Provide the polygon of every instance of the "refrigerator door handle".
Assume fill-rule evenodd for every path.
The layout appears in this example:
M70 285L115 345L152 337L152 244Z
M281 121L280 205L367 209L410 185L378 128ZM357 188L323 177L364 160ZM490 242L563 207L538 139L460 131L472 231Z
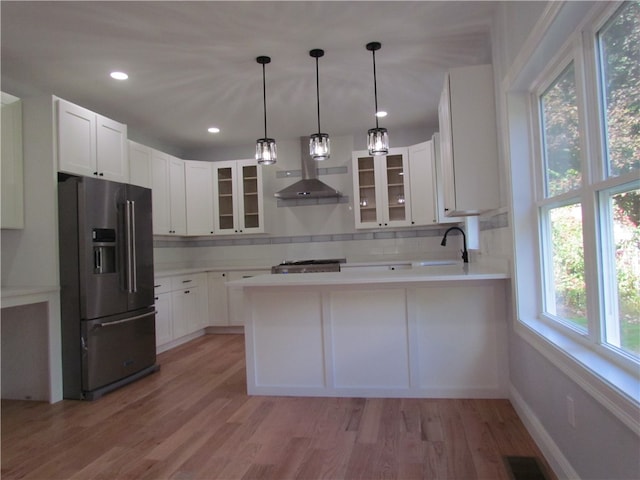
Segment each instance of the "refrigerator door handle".
M127 291L130 293L134 293L137 291L135 265L135 248L134 209L134 202L127 199L125 206L125 223L126 239L125 243L126 251L126 271Z
M144 314L124 319L115 321L107 322L103 322L95 325L94 329L95 328L107 327L114 326L133 321L137 320L151 316L156 315L156 310L151 311L151 312Z
M136 226L135 209L136 211L135 201L130 201L130 212L131 210L130 218L131 240L131 267L132 289L133 293L137 292L137 271L136 267L137 263L136 240Z

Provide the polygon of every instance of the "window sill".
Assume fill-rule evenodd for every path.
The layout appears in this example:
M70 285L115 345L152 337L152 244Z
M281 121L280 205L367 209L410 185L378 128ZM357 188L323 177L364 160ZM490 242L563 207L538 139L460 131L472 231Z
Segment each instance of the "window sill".
M638 413L640 406L640 381L637 374L635 375L607 359L548 324L538 319L526 319L516 323L515 332L537 350L565 374L573 380L621 421L640 436L640 417Z

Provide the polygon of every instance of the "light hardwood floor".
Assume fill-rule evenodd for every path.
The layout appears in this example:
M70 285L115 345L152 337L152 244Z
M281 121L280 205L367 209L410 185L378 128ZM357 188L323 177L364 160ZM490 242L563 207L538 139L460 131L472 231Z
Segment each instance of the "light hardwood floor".
M64 401L54 404L2 400L1 479L179 479L350 479L354 478L439 479L510 479L502 456L535 456L544 460L508 400L471 400L255 397L246 396L243 335L207 335L158 356L161 371L92 402ZM545 464L548 479L555 479Z

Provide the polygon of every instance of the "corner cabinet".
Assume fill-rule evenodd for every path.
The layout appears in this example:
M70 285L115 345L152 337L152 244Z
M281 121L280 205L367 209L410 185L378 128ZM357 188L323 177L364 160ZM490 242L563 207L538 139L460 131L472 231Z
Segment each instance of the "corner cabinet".
M371 228L411 226L410 196L408 176L409 168L409 157L407 148L390 149L388 156L371 156L365 151L357 151L352 153L353 170L355 224L356 228Z
M186 205L186 221L187 235L210 235L214 233L213 195L213 185L212 168L210 162L186 160L184 161L185 171Z
M157 235L186 235L186 209L185 186L185 173L183 161L157 150L152 150L151 158L153 217L153 233Z
M485 211L496 209L500 206L497 140L493 74L491 65L480 65L453 69L447 74L439 104L440 144L440 155L445 214L449 216L464 215L478 215Z
M147 188L152 188L152 164L151 166L152 149L144 145L129 140L128 143L129 167L129 183L135 185Z
M129 179L127 131L127 126L62 99L57 99L57 125L58 167L59 171L83 176L103 178L109 180L127 183Z
M437 205L435 159L433 148L433 140L408 147L409 165L409 180L411 197L411 225L417 226L430 225L438 223L437 210Z
M241 160L217 162L212 163L213 174L214 210L214 234L240 234L263 233L264 227L262 169L253 159L248 160Z

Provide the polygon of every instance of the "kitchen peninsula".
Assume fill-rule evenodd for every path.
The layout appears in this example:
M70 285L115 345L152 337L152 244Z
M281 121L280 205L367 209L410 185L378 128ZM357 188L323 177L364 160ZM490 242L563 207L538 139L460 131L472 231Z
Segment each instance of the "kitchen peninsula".
M260 395L404 397L506 398L508 377L506 340L507 332L505 286L508 275L501 271L475 264L420 265L394 270L347 269L338 273L263 275L227 283L232 288L242 288L245 302L245 328L248 394Z

